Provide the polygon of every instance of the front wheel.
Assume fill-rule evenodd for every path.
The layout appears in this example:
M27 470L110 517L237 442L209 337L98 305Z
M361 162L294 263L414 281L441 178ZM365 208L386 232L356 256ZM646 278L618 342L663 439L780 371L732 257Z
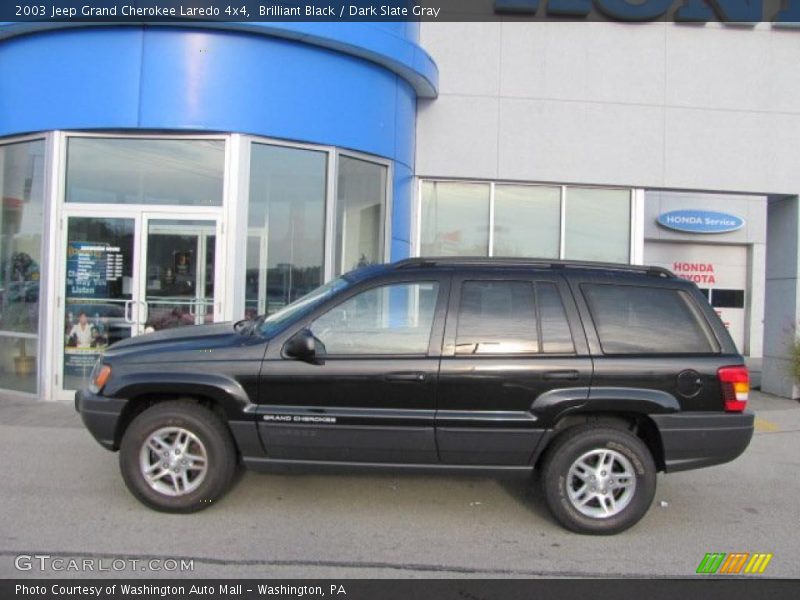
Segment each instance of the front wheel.
M559 437L548 451L543 464L542 481L546 501L552 513L561 524L576 532L590 534L614 534L625 530L637 523L649 509L656 490L656 468L651 453L641 440L627 431L594 425L586 425L569 429Z
M138 415L126 430L120 446L120 468L125 483L134 496L149 507L166 512L192 512L206 508L224 494L230 484L236 468L236 453L230 434L220 419L210 410L193 402L170 401L155 405Z

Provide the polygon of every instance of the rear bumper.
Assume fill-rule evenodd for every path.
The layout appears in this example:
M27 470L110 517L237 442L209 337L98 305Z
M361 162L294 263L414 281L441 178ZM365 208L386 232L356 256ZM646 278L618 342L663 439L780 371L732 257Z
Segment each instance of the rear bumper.
M118 422L123 409L126 403L126 399L109 398L94 394L87 389L76 392L75 398L75 409L80 414L84 424L95 439L105 448L112 451L116 450L115 437Z
M650 416L659 429L663 446L666 473L699 468L729 462L741 455L750 443L754 430L754 414L748 410L742 413L696 412Z

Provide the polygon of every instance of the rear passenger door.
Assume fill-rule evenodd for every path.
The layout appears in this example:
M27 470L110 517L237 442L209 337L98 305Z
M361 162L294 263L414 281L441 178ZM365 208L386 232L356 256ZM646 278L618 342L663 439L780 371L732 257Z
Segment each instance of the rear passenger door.
M579 309L584 316L589 344L594 358L594 374L590 399L593 405L612 398L617 406L624 395L640 396L643 389L655 404L641 404L638 409L631 400L631 408L647 412L686 410L717 411L724 407L717 371L720 366L740 364L741 358L735 353L723 354L721 346L703 312L703 304L709 314L711 309L693 286L680 280L619 276L598 275L581 279L575 278L572 283ZM653 389L667 393L653 396Z
M544 431L532 412L532 405L542 394L557 388L578 388L580 394L587 396L593 368L585 338L570 291L561 277L550 273L510 272L496 272L454 278L445 333L437 394L436 437L440 460L447 464L527 465Z

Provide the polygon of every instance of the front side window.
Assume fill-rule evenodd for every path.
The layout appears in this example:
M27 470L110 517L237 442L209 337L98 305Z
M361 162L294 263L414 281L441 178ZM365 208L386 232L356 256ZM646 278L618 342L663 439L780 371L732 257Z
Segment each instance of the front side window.
M334 295L344 290L350 285L350 281L342 276L319 287L266 317L261 327L261 331L263 335L270 337L279 332L285 326L308 314Z
M309 327L314 336L322 342L328 355L425 355L428 350L438 290L437 282L423 282L386 285L366 290L343 302L315 320Z
M533 283L520 281L467 281L462 285L456 337L456 354L463 355L526 353L537 353L539 348L534 288Z
M633 354L702 353L717 352L718 348L686 294L676 289L600 284L583 284L581 288L586 299L598 334L603 352L607 354Z

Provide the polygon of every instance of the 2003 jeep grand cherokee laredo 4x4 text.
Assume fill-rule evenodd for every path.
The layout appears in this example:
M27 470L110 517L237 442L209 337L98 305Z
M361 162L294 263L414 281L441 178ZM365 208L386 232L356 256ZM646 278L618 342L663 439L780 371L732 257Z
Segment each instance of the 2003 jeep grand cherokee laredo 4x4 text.
M749 388L748 372L727 330L696 286L660 268L509 259L431 258L364 267L332 281L265 318L160 331L116 343L96 363L89 388L76 393L76 407L88 429L105 448L120 451L121 473L132 494L151 508L175 512L197 511L225 494L239 461L255 469L294 465L480 470L491 473L539 470L546 503L565 527L584 533L618 533L639 521L653 501L657 471L673 472L732 461L743 452L752 437L754 416L745 410Z

